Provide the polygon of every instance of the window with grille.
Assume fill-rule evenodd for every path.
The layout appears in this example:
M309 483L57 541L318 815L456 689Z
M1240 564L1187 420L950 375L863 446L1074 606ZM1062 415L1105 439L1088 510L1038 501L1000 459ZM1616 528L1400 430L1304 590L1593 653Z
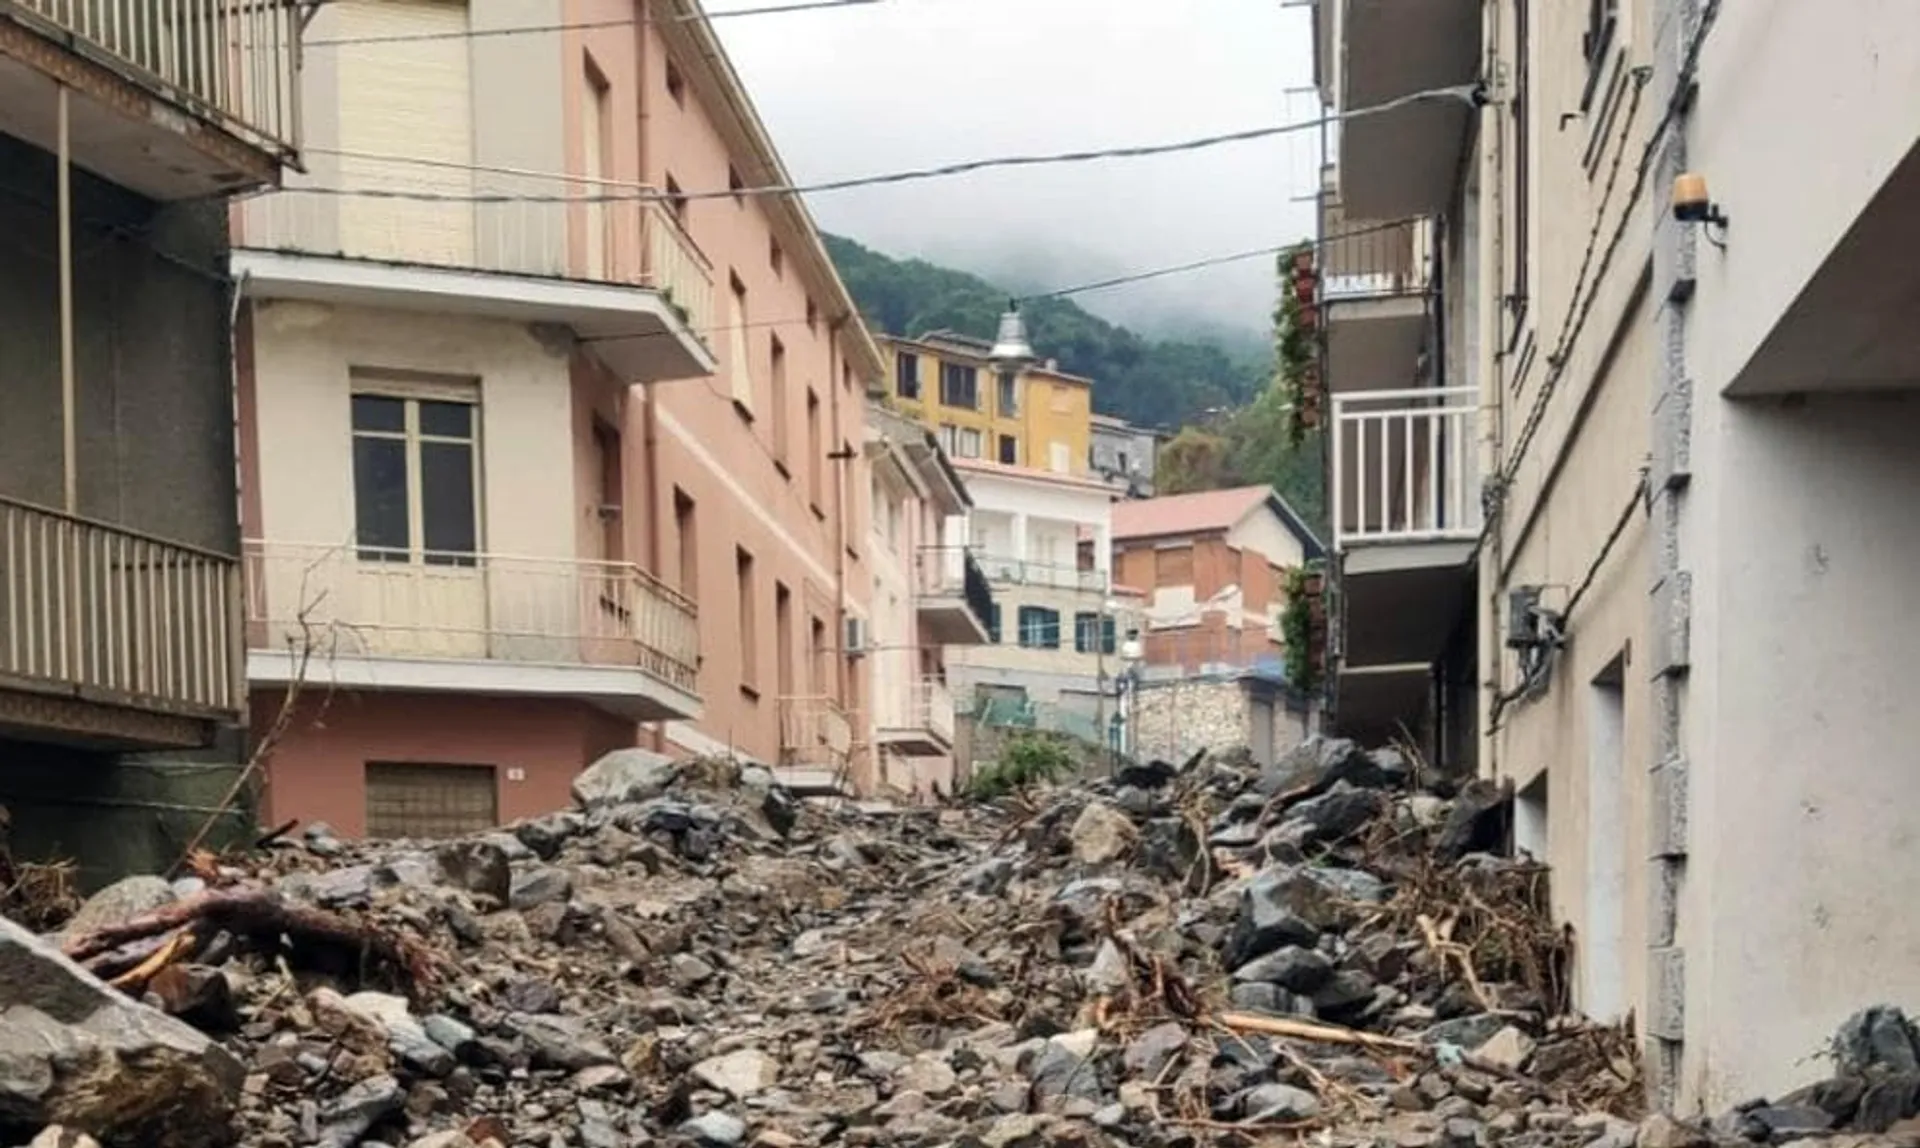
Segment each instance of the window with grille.
M484 831L499 825L496 771L492 765L477 765L368 762L365 767L366 832L371 838L446 838Z

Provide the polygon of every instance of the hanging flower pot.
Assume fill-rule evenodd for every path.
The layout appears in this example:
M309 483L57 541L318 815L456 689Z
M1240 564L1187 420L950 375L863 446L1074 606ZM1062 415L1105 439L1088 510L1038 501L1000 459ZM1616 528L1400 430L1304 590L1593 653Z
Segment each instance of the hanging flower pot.
M1292 256L1292 264L1296 272L1311 272L1314 265L1314 253L1311 247L1306 247L1294 252Z
M1325 576L1323 572L1313 571L1306 575L1303 588L1306 595L1317 602L1321 601L1324 593L1325 585Z

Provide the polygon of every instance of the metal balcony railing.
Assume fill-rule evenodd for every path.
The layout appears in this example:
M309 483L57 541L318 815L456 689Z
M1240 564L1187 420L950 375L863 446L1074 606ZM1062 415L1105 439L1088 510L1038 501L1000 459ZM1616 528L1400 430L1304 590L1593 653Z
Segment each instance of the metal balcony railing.
M1336 547L1356 543L1436 541L1470 539L1480 530L1481 516L1477 492L1476 391L1472 386L1355 392L1335 395L1331 463L1333 479L1332 519Z
M1427 294L1434 286L1433 231L1430 219L1416 218L1387 223L1330 223L1320 244L1319 267L1320 274L1319 297L1323 304Z
M936 678L921 678L912 682L907 690L895 692L887 690L884 684L876 684L876 690L881 691L877 708L876 732L883 737L922 732L928 732L949 746L954 738L956 714L954 697L948 684Z
M253 541L246 545L246 618L251 646L281 651L293 643L325 643L315 662L327 656L363 656L635 667L679 690L695 692L700 657L696 608L690 600L629 563L474 554L395 555L396 561L365 560L355 547Z
M712 266L665 203L595 184L541 180L515 190L529 198L480 201L328 196L290 188L253 197L238 206L235 246L390 263L641 287L660 292L695 334L706 340L715 320Z
M236 620L240 592L238 559L0 497L0 677L43 683L114 703L153 711L231 717L242 708L243 690Z
M296 156L300 142L299 67L303 21L301 0L0 0L0 16L11 16L53 38L69 40L77 50L138 81L187 111L286 161Z
M1105 591L1108 586L1108 572L1095 568L1082 568L1078 565L1026 560L1009 556L988 554L980 557L979 561L989 582L1096 592Z
M990 582L984 570L969 548L961 546L926 546L916 556L916 593L929 597L956 597L962 599L983 628L991 624L993 600Z

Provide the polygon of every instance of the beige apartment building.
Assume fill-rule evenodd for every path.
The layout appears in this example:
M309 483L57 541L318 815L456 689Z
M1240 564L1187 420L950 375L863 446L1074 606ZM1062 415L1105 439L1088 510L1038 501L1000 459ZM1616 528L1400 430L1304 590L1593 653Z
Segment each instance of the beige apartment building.
M695 0L556 0L508 4L345 0L321 7L310 25L301 88L312 151L306 175L234 211L233 270L243 286L239 349L242 514L247 541L247 637L254 737L272 740L265 818L322 819L349 834L448 833L563 806L573 774L606 750L635 744L675 754L724 752L845 782L866 747L859 723L869 670L859 644L869 596L863 404L883 365L798 200L742 192L791 182Z
M1344 598L1338 722L1370 731L1402 719L1442 758L1516 787L1515 846L1552 862L1554 904L1576 936L1575 1001L1594 1016L1635 1018L1654 1101L1688 1113L1782 1092L1819 1074L1807 1065L1846 1016L1871 1003L1920 1006L1920 927L1904 909L1905 875L1920 859L1920 785L1906 766L1920 721L1902 686L1920 621L1908 603L1919 546L1920 351L1910 332L1920 273L1909 256L1920 197L1920 11L1898 4L1842 15L1830 6L1641 0L1576 5L1504 0L1321 0L1314 12L1324 95L1348 113L1436 88L1460 91L1348 122L1340 134L1320 270L1338 446L1335 543ZM1376 679L1425 677L1420 689L1363 691L1368 667ZM1369 361L1382 344L1419 347L1412 364ZM1388 248L1396 228L1428 238Z

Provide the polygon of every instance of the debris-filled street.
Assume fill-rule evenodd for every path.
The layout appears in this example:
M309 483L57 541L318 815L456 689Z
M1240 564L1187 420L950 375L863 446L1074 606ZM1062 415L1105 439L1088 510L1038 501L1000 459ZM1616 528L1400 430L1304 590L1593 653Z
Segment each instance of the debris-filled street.
M1399 754L1314 739L1263 772L1242 752L1168 765L1124 765L1115 779L954 808L804 807L757 769L620 751L579 777L575 808L466 841L361 846L314 826L274 841L247 863L194 859L195 876L123 880L43 939L17 923L6 928L0 1111L10 1143L196 1146L610 1147L642 1143L983 1145L1312 1143L1454 1148L1490 1143L1666 1148L1719 1140L1786 1140L1848 1124L1883 1130L1914 1114L1920 1070L1911 1024L1890 1009L1864 1012L1842 1042L1841 1078L1774 1105L1756 1105L1701 1131L1642 1113L1633 1037L1563 1016L1570 941L1543 913L1547 872L1530 861L1498 858L1509 806L1491 785L1423 785Z

